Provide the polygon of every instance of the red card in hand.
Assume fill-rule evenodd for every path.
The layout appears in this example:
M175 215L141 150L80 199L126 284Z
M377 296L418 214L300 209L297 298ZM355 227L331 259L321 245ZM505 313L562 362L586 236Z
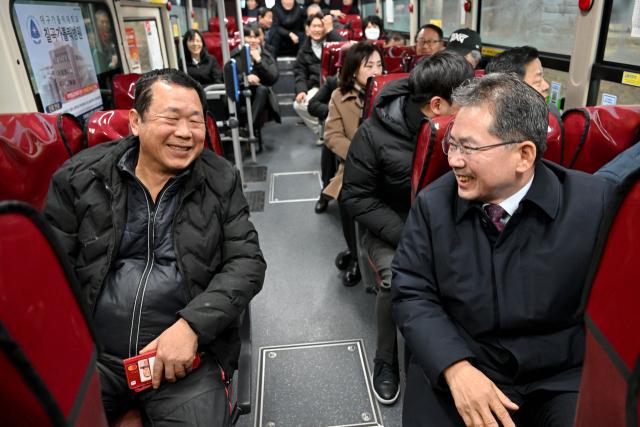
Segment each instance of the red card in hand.
M156 351L152 351L147 353L124 360L124 366L129 388L138 392L152 386L152 374L156 355ZM198 368L200 361L200 357L198 353L196 353L193 365L193 369ZM161 381L165 381L164 375Z

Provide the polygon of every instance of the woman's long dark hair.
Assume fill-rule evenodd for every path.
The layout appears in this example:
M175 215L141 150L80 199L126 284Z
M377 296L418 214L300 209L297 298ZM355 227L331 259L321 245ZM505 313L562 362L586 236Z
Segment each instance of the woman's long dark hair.
M344 59L344 64L341 70L339 81L339 88L343 96L352 90L357 82L355 77L364 61L366 63L374 52L378 52L381 58L383 73L386 71L386 67L382 51L378 45L366 41L362 41L351 46Z
M202 35L199 31L194 29L189 29L184 35L182 40L184 53L185 57L186 64L191 64L193 59L189 50L187 46L187 42L193 39L197 34L201 40L203 45L200 56L200 60L202 60L204 56L208 55L208 49L205 41Z

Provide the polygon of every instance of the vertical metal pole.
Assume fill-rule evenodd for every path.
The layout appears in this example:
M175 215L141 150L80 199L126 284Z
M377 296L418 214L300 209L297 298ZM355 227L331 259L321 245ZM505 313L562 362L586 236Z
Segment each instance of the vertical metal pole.
M240 46L244 46L248 49L249 47L245 44L243 27L242 22L242 10L240 0L236 0L235 3L236 3L237 25L240 37ZM255 139L253 124L253 119L251 109L251 103L250 98L245 97L246 101L248 122L249 132L249 136L251 140ZM257 164L256 154L255 143L251 142L250 145L252 161L255 164ZM246 74L243 79L245 88L249 88L248 76Z
M192 4L191 0L186 0L187 18L187 24L190 30L194 28L193 21L194 23L193 12Z
M224 6L224 0L216 0L218 11L218 16L220 25L221 43L223 58L223 63L226 64L230 59L229 42L227 28L227 21ZM231 129L233 144L234 156L236 167L239 171L241 176L241 180L244 188L244 176L242 160L242 155L240 145L238 129L236 127ZM230 115L234 117L236 116L236 111L235 100L228 98L228 106ZM235 0L239 3L239 0Z
M170 18L176 18L178 30L178 36L179 40L178 41L179 51L183 68L183 70L185 73L187 69L186 65L186 61L182 41L182 33L181 31L179 15L177 14L172 14L171 13Z

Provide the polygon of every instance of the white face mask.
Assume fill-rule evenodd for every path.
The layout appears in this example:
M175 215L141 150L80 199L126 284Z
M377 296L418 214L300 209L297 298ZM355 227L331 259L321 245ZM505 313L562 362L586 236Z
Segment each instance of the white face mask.
M380 35L380 30L376 28L370 28L365 30L365 36L367 40L378 40Z

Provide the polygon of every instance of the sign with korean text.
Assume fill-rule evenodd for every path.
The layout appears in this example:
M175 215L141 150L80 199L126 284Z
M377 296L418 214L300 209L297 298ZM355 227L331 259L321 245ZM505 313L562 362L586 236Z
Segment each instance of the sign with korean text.
M617 101L617 96L605 93L603 93L601 104L602 105L616 105Z
M623 74L622 83L625 84L636 86L640 86L640 74L625 71Z
M85 114L101 109L103 104L99 89L95 67L81 9L73 6L16 4L14 6L22 33L39 95L46 113L71 113L83 121Z

